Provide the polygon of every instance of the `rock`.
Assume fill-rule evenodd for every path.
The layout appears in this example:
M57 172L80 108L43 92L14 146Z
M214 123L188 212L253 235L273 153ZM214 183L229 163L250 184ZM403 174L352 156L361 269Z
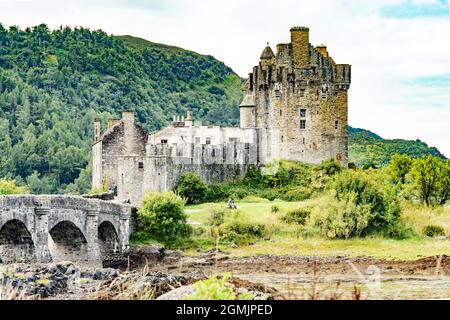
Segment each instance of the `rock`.
M190 286L184 286L180 287L160 296L155 300L183 300L187 297L192 296L196 294L196 292L193 286L189 285Z

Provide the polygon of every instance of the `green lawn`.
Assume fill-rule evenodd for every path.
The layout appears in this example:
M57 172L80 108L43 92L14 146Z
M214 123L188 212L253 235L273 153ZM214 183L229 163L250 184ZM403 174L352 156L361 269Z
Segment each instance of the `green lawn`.
M241 218L252 222L265 224L270 231L270 239L262 240L250 245L233 248L229 246L220 246L222 250L228 252L233 256L247 256L264 254L285 255L332 256L346 256L355 257L362 256L391 259L417 259L421 257L446 254L450 256L450 240L442 240L432 239L420 236L405 240L397 240L372 237L374 238L342 240L329 240L322 238L304 238L299 236L297 227L285 224L280 221L278 216L290 210L306 206L308 202L297 202L271 201L255 198L251 198L237 203L238 211ZM200 205L188 206L186 210L189 221L205 226L213 208L227 208L226 203L209 203ZM433 220L445 225L450 220L450 209L446 208L435 213L426 208L428 216L436 215ZM419 232L423 223L428 221L411 220L411 217L418 216L417 208L413 214L405 213L406 219L410 223L412 228ZM210 249L214 247L211 243L203 242L202 249ZM275 205L280 209L279 213L273 214L271 208ZM197 250L189 249L186 254L196 254ZM232 215L237 213L231 210L226 213Z

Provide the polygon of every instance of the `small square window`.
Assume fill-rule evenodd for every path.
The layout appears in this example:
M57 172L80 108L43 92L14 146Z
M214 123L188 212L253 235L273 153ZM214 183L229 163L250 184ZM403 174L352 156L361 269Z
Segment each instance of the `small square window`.
M300 116L301 118L305 118L306 116L306 109L300 109Z
M212 138L208 137L206 139L206 144L209 145L211 144L211 139Z
M161 144L168 144L168 140L164 139L162 141L161 139Z
M139 162L138 164L138 168L141 169L145 168L144 167L144 163L143 162Z
M306 120L300 120L300 129L304 130L305 128L306 130Z

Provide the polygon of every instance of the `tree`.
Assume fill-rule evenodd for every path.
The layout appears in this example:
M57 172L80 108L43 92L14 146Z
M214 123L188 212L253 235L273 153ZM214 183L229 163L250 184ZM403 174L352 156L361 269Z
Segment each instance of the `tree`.
M178 194L186 199L188 204L192 204L201 202L206 198L208 190L207 184L203 181L201 177L194 173L188 172L181 177L177 186L175 190Z
M442 162L437 158L430 155L425 157L419 158L414 160L410 174L410 178L414 187L418 194L420 200L428 206L430 206L433 202L433 197L438 190L439 183L440 179Z
M179 196L172 192L167 192L165 193L149 193L143 198L142 205L138 212L138 216L143 226L144 231L148 233L153 238L164 243L170 243L178 237L181 236L186 236L190 234L190 229L187 223L187 217L184 210L185 201Z
M406 182L406 176L410 171L412 167L413 161L409 156L402 154L394 154L389 164L386 168L386 172L391 180L394 184L399 184L404 185Z
M443 206L450 198L450 160L446 160L440 167L440 174L438 182L438 192L437 196L439 204Z
M27 193L27 189L28 188L24 187L17 186L15 181L7 180L0 180L0 195L4 195L21 194Z

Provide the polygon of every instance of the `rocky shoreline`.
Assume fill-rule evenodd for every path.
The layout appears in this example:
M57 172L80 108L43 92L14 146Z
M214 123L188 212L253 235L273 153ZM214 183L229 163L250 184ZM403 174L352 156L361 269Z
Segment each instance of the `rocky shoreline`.
M395 285L408 289L408 283L420 281L420 286L424 287L424 296L450 298L445 295L445 288L450 282L450 257L444 256L423 258L415 261L379 260L372 258L278 256L267 255L241 258L231 257L225 252L209 252L199 253L196 257L183 256L180 252L170 251L155 247L133 247L127 255L112 256L105 260L102 267L90 265L80 265L70 262L64 262L52 264L20 264L0 265L0 300L5 299L108 300L180 300L193 293L193 284L212 275L231 272L233 276L229 282L236 293L250 292L256 299L289 299L291 295L291 288L286 288L284 281L291 287L315 284L319 285L329 283L340 284L345 297L352 299L349 293L354 284L365 286L360 276L371 277L366 272L373 271L375 266L380 273L380 280L386 290ZM391 293L381 293L381 297L390 297ZM308 298L308 292L303 289L304 297ZM409 297L408 293L404 291L404 296ZM367 294L362 297L371 298ZM357 269L361 274L355 273Z

